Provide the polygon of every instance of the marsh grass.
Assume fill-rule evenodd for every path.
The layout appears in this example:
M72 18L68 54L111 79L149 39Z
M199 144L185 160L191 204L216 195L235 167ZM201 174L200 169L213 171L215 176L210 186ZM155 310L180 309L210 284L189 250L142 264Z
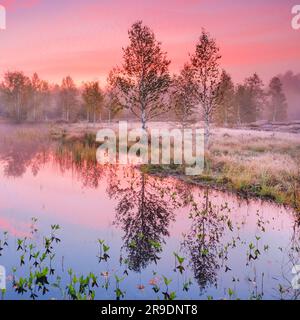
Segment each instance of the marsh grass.
M299 135L277 134L257 132L253 132L228 130L215 130L210 148L205 155L205 169L202 175L186 177L182 166L152 166L154 165L143 166L144 171L152 174L175 175L188 181L194 183L211 186L236 192L245 197L257 197L274 201L278 203L291 206L300 212L300 139Z

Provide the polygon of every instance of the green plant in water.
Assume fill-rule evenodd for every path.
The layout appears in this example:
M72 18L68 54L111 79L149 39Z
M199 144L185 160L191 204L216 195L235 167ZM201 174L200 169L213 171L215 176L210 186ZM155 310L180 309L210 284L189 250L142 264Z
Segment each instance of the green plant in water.
M183 291L188 292L189 291L192 284L192 282L190 278L188 281L184 282L183 287Z
M126 292L121 290L120 288L120 284L124 281L125 277L121 277L121 278L116 275L115 276L116 284L116 288L114 292L115 292L116 298L116 300L120 300L120 299L125 297Z
M166 290L167 291L163 292L162 293L164 297L164 300L172 300L176 299L176 292L170 292L169 294L169 285L171 284L172 280L173 279L168 279L167 277L163 276L162 275L164 282L164 283L166 286Z
M110 257L108 253L110 249L110 248L107 244L106 245L104 240L98 239L99 249L99 255L97 256L99 260L99 264L102 260L107 261Z
M186 270L185 269L183 265L183 263L185 259L184 257L181 257L176 253L175 252L173 253L176 259L176 263L177 261L179 265L174 267L177 269L178 269L181 274L184 273L182 272Z

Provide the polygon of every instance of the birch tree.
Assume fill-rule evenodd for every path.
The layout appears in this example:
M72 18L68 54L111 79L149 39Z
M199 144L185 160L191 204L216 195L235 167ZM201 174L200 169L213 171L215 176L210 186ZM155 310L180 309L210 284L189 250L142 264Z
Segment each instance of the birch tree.
M30 79L21 72L15 71L17 72L5 72L4 79L1 85L1 89L3 96L5 102L7 106L7 111L10 117L15 121L20 122L26 119L27 115L28 105L28 101L30 90Z
M185 64L183 68L178 76L175 75L172 83L171 98L172 105L174 106L174 110L177 117L180 121L182 125L182 128L184 128L189 120L190 120L192 115L195 113L197 101L195 95L197 91L197 85L194 79L194 74L193 69L190 64Z
M104 96L99 86L99 82L90 82L84 84L84 89L82 95L82 96L87 114L87 121L90 122L91 120L95 123L98 116L100 115L102 106L103 106Z
M35 121L40 120L45 114L45 105L49 99L48 99L50 94L49 87L48 83L45 81L40 79L37 73L34 73L31 80L31 84L30 86L31 90L30 99L30 104L32 109L31 112L32 119Z
M148 121L163 114L169 110L170 106L167 100L167 94L171 81L169 71L170 62L167 58L166 53L162 51L161 43L157 41L153 32L149 27L142 24L142 20L134 23L128 32L130 44L123 50L123 63L122 67L116 67L110 73L108 80L109 85L115 92L120 105L124 108L130 109L133 114L141 121L142 127L144 130Z
M68 122L70 121L72 109L76 109L75 108L77 104L77 93L78 95L77 89L74 82L70 76L67 76L67 77L63 79L62 84L60 90L60 103L62 108L63 116L64 120Z
M221 57L219 53L219 48L217 45L215 40L203 29L202 33L196 46L195 53L191 57L191 63L194 70L194 79L197 84L197 93L196 95L198 102L201 106L204 120L205 136L205 145L208 146L211 133L211 125L213 118L213 114L217 104L217 96L218 98L220 72L219 67L219 60Z
M110 124L111 122L111 121L113 118L121 113L123 109L122 105L120 105L117 96L113 90L108 89L106 92L105 97L105 107L108 113L108 119Z

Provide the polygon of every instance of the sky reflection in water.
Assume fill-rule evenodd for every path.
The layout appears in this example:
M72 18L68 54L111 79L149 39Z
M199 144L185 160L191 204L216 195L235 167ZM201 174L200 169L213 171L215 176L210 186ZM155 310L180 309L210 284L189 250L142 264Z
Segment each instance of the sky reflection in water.
M39 245L43 246L43 236L50 234L50 225L59 224L61 228L58 232L61 243L54 245L55 257L55 274L49 277L49 291L44 295L39 291L39 299L62 298L61 291L50 286L59 274L65 287L69 278L67 271L71 267L77 275L93 272L99 279L99 287L96 291L96 299L114 299L116 286L114 275L126 276L120 287L126 292L125 299L163 299L166 288L162 276L172 280L168 290L176 293L177 298L187 299L230 298L229 291L233 291L232 298L246 299L259 297L275 299L282 298L297 298L297 292L292 289L290 283L293 277L291 271L298 258L299 227L292 211L269 203L242 200L232 195L189 185L172 178L164 179L146 175L131 167L98 166L93 161L77 160L71 152L41 147L34 144L30 146L2 146L0 169L0 240L4 231L8 231L8 245L2 252L0 263L6 267L8 277L6 299L28 299L30 294L19 295L12 287L12 267L17 267L16 276L21 277L29 274L29 262L20 268L20 251L16 251L18 238L30 237L31 217L37 217L38 232L33 238ZM97 256L99 249L98 239L103 239L109 246L109 260L99 262ZM184 258L182 274L173 252ZM109 273L109 286L107 290L100 286L106 283L102 273ZM153 290L153 283L161 289L158 293Z

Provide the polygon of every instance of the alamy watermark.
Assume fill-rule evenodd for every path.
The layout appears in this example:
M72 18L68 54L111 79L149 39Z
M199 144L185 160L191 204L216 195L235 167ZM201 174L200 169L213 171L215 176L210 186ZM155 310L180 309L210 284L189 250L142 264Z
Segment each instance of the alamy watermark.
M0 30L5 30L6 28L6 11L5 7L0 4Z
M99 130L97 134L96 141L101 143L97 151L97 161L101 164L137 164L168 165L172 164L179 165L184 165L186 175L198 175L202 173L204 168L204 129L198 129L152 129L146 130L139 128L128 131L128 122L119 122L119 126L117 131L108 128Z
M300 4L298 5L293 6L292 11L293 18L292 19L291 24L293 29L296 30L300 30Z

